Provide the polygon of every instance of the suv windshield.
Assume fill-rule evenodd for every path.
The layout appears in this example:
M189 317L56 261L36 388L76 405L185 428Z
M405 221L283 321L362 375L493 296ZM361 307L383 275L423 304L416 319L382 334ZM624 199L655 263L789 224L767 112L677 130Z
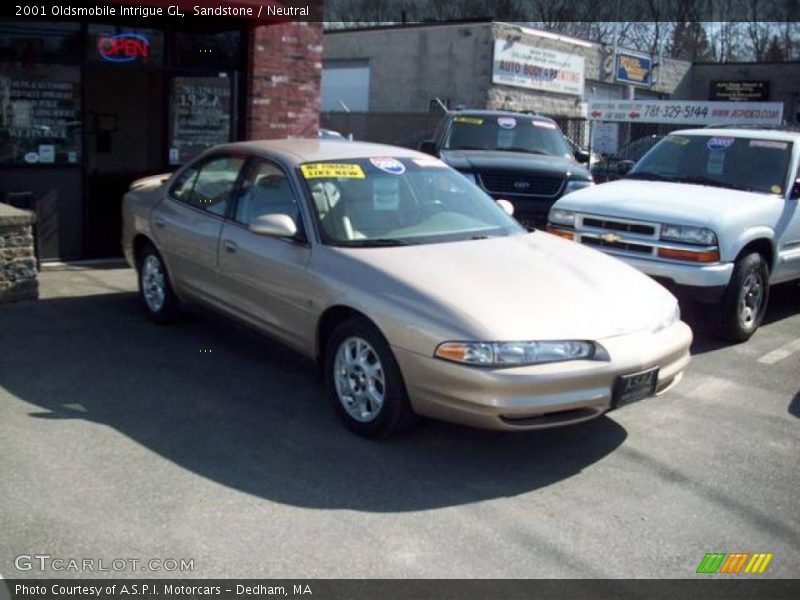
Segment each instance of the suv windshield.
M364 247L433 243L526 233L524 229L481 190L440 161L431 157L415 159L384 157L302 164L299 172L307 184L323 242L332 245Z
M627 178L659 180L692 183L772 194L784 194L792 148L790 142L725 136L699 135L678 135L668 135L639 161Z
M454 117L443 148L453 150L492 150L526 152L530 153L569 157L573 156L559 128L551 121L523 115L511 116L488 117L478 116L458 116Z

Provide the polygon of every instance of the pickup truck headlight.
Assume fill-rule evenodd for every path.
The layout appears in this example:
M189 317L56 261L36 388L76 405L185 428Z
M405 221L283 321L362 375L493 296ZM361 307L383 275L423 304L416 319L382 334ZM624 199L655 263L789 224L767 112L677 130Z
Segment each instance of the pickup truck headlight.
M717 245L717 238L713 231L707 228L667 224L663 224L661 230L661 239L666 240L708 246Z
M437 358L469 365L492 367L508 367L576 360L589 360L602 357L604 351L598 353L598 346L588 341L518 341L516 342L446 342L439 345L434 353Z
M575 223L575 211L556 208L551 208L548 218L549 222L555 224L562 225L570 227L574 227Z
M563 192L562 196L583 188L589 187L594 185L594 182L591 180L574 180L572 181L568 181Z

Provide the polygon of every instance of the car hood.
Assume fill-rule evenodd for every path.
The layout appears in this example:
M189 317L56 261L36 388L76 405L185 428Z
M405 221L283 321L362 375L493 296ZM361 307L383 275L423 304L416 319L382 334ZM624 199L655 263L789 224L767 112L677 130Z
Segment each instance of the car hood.
M614 258L543 232L460 242L384 248L335 249L349 263L337 266L346 270L346 277L373 293L438 321L451 319L457 330L485 340L598 339L656 328L673 311L676 301L670 293L649 278Z
M589 172L573 160L566 157L523 153L519 152L468 150L442 150L440 156L443 161L453 168L464 171L489 171L500 170L523 171L535 171L544 175L563 177L573 175L580 179L589 179Z
M709 225L718 215L752 209L759 203L763 204L768 195L704 185L624 179L579 190L564 197L555 204L559 208L606 216L627 218L664 223L673 223L703 226Z

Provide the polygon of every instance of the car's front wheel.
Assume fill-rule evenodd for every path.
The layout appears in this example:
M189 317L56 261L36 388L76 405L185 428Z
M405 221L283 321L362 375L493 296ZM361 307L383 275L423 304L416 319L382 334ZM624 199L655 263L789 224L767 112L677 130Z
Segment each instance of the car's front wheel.
M762 322L766 310L769 294L769 269L762 255L758 253L751 253L737 260L731 280L723 297L720 316L719 333L724 339L735 342L742 342L750 338Z
M353 317L342 322L335 328L326 346L324 364L326 389L343 421L349 429L362 436L374 438L386 437L407 429L414 421L414 414L408 399L400 370L388 344L376 327L363 317Z
M153 320L159 323L165 323L173 319L176 312L178 301L171 287L166 267L161 256L152 244L148 243L142 250L139 257L138 266L139 296L147 315Z

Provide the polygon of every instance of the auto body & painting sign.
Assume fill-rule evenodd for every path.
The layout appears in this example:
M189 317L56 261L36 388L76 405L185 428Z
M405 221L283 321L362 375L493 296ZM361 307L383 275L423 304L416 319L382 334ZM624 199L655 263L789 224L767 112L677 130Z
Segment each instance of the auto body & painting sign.
M565 94L582 96L584 85L584 57L527 45L508 40L495 40L492 75L492 83Z
M698 125L734 125L741 124L764 125L780 125L783 118L783 102L728 102L667 100L669 101L600 101L590 102L588 110L588 119L596 121L656 123Z

